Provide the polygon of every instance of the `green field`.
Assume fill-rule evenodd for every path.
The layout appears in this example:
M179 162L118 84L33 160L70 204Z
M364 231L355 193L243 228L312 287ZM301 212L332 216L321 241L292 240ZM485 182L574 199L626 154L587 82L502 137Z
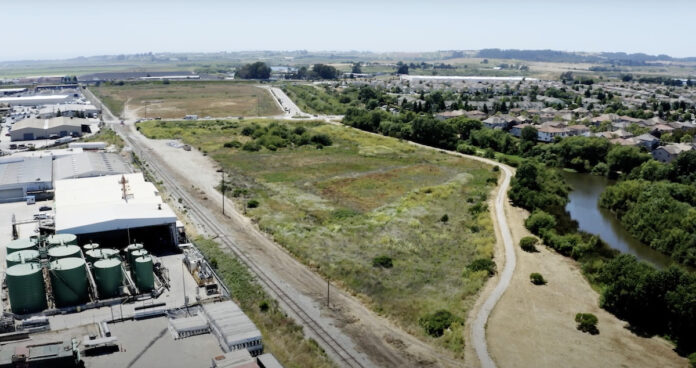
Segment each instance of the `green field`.
M340 97L345 96L353 102L357 104L357 92L347 91L340 92L335 89L303 84L285 84L280 87L302 111L314 114L329 114L331 115L344 114L349 105L340 102Z
M391 138L371 135L354 129L315 122L244 121L174 122L147 121L137 126L148 137L164 139L179 138L204 152L220 163L230 174L228 194L265 231L307 265L366 299L374 310L389 317L412 333L449 349L461 356L464 344L464 330L461 323L456 323L440 338L429 337L419 323L420 318L441 309L448 310L463 321L488 275L486 271L468 271L466 266L476 259L491 259L495 240L492 220L485 204L498 176L489 166L430 150L423 150ZM394 261L391 268L373 266L373 260L384 255ZM256 200L259 207L246 208ZM329 138L331 145L316 136Z
M123 85L113 84L103 84L98 87L89 87L116 116L122 115L125 105L139 117L146 118L182 118L186 115L193 114L202 117L209 116L216 117L239 116L264 116L281 114L282 112L270 94L265 90L243 82L217 82L194 81L165 83L155 82L127 83Z

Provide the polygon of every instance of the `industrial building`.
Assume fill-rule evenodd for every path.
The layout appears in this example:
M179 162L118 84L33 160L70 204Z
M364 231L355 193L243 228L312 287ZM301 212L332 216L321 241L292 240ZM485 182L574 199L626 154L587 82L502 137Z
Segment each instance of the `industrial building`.
M53 160L53 176L54 180L58 180L82 178L132 173L131 169L121 158L118 154L112 153L95 152L91 153L87 153L61 156Z
M10 133L11 141L23 141L39 139L49 139L70 136L77 137L82 136L82 132L89 132L90 122L86 119L66 117L55 117L49 119L29 118L21 120L14 124Z
M132 169L116 154L99 152L84 152L79 148L69 148L60 150L44 151L30 151L15 154L9 157L0 158L0 203L23 201L30 195L39 200L53 197L54 182L58 180L132 173Z
M48 105L43 107L38 110L38 116L41 118L48 118L60 116L75 117L83 117L87 118L92 117L96 117L101 111L93 105L89 104L60 104L58 105Z
M27 88L7 88L3 89L0 89L0 96L6 96L21 93L23 93L27 91Z
M0 158L0 203L8 202L21 201L25 200L28 196L33 195L38 199L45 197L50 197L49 191L53 188L52 171L52 159L50 156L38 157L16 157Z
M178 243L178 237L176 231L176 215L162 199L156 187L151 183L146 181L141 172L132 174L114 175L76 179L56 180L55 185L55 232L76 234L80 242L93 241L104 244L129 244L135 241L142 242L153 248L163 247L168 248Z
M67 103L71 97L68 95L33 95L35 96L11 97L0 97L0 104L7 104L11 106L37 106L53 104Z
M77 340L71 340L71 341L15 346L11 348L7 346L0 350L0 368L35 367L53 367L57 368L66 367L78 367L80 357Z

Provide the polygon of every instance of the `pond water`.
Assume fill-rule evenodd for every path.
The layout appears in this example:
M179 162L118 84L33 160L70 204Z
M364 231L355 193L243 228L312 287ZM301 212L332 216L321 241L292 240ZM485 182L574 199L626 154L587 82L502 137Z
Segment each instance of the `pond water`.
M651 248L637 240L625 229L617 218L609 211L599 207L599 197L608 185L612 185L613 181L603 177L587 174L563 172L564 177L572 189L569 195L570 202L565 206L572 219L578 222L579 229L598 236L611 247L625 253L634 255L639 259L650 263L659 268L664 268L673 262L671 258Z

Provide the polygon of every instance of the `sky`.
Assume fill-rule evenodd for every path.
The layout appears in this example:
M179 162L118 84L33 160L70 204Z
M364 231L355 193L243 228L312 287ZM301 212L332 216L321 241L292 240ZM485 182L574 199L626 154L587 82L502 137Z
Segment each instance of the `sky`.
M487 48L546 49L570 51L616 51L666 54L677 57L696 56L696 0L474 0L459 0L335 0L263 0L249 1L197 0L193 1L171 0L0 0L0 60L58 59L84 56L157 52L205 52L259 50L310 50L410 51L471 50Z

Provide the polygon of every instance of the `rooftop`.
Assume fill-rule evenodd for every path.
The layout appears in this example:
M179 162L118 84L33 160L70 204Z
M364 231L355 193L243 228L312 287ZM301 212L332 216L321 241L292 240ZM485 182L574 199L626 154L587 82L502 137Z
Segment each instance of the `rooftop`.
M80 234L141 227L172 224L176 222L176 216L169 206L163 202L156 187L152 183L145 181L141 172L131 174L113 175L76 179L56 180L55 185L55 205L56 211L55 224L57 233L67 233Z
M81 178L131 173L133 172L124 162L118 154L112 153L90 152L83 152L85 153L59 157L54 160L54 176L55 180L60 180L72 178Z
M0 187L25 183L36 182L52 182L52 159L49 155L42 157L10 157L0 159Z
M55 117L48 119L29 118L21 120L14 124L13 131L25 128L45 129L49 129L61 126L68 126L79 127L84 124L89 124L89 121L86 119L66 117Z

